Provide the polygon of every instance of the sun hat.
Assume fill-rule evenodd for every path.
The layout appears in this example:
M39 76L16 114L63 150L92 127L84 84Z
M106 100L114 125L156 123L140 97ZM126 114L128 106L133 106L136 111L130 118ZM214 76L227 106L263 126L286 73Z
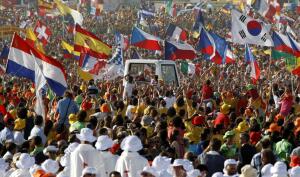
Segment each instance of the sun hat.
M112 139L109 136L105 135L101 135L103 136L99 136L95 145L96 149L100 151L106 150L112 147L114 143Z
M232 130L228 131L227 131L223 137L223 139L228 139L226 138L233 137L235 134L236 133Z
M140 139L137 136L133 135L132 136L128 136L124 138L121 144L121 149L125 151L137 152L138 151L144 148L143 147L143 146Z
M199 125L203 125L205 122L205 117L200 115L199 116L195 116L192 120L192 124L198 126Z
M273 132L280 132L281 131L281 127L276 124L278 123L271 123L268 130L266 131Z
M219 172L217 172L213 174L212 177L223 177L223 173Z
M159 177L159 175L153 167L150 167L146 166L146 168L145 166L140 174L147 173L149 173L156 177Z
M59 169L59 165L58 162L51 159L48 159L44 161L41 165L42 169L47 173L57 174L55 173L57 173Z
M96 137L93 136L93 131L91 129L87 128L82 128L80 132L80 134L76 134L76 137L81 141L86 141L91 143L95 141L96 141Z
M187 172L188 172L194 169L192 164L193 163L186 159L175 159L172 165L174 167L179 166L183 166L184 170Z
M250 165L247 165L243 166L241 170L241 174L240 177L257 177L257 170Z
M287 167L285 163L280 161L278 163L277 161L271 169L271 172L273 176L276 175L282 177L283 177L287 176L288 172L287 174Z
M296 166L298 167L294 167L289 170L289 176L292 177L299 177L300 175L300 166Z
M154 158L152 163L152 167L153 167L158 171L166 170L167 169L171 166L171 160L173 159L163 156L158 156Z
M76 122L77 120L77 116L74 114L70 114L69 117L69 123L72 124Z
M274 166L271 164L266 164L266 166L265 164L261 170L261 173L262 177L272 177L271 168Z
M82 177L87 174L97 174L97 172L96 168L92 167L85 167L82 172L82 173L81 177Z
M20 169L28 169L34 165L35 164L35 160L34 157L31 156L27 153L22 153L19 158L20 159L16 162L16 166Z
M224 114L228 114L230 110L231 106L227 104L223 104L220 109L220 112Z
M245 121L243 121L239 123L236 129L237 130L240 132L245 132L249 130L249 126L247 122Z

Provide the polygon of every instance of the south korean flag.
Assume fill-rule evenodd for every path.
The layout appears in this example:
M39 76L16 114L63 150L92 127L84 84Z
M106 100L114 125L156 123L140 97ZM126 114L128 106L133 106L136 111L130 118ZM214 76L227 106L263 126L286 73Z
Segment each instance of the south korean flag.
M244 14L243 14L236 10L232 10L232 27L231 31L232 35L232 41L233 43L244 44L253 44L263 46L273 46L273 42L271 37L269 33L269 29L267 29L264 23L256 19L254 19Z

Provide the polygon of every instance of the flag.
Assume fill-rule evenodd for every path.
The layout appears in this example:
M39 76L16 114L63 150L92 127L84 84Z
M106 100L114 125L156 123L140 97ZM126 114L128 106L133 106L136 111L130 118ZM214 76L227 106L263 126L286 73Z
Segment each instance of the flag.
M236 57L232 51L231 46L230 48L229 44L226 45L225 54L222 61L223 65L224 63L229 64L236 62L235 61L235 59Z
M96 79L103 80L101 79L108 80L113 80L120 76L123 76L124 74L123 57L123 50L119 47L118 47L115 52L111 59L108 61L106 67L101 70L104 71L97 75L95 79Z
M167 27L166 35L172 39L175 39L176 41L180 40L182 41L186 41L187 39L187 32L184 30L183 30L177 26L172 24L169 24L168 29Z
M196 46L196 50L199 51L205 55L211 56L212 55L215 53L215 44L213 39L209 33L202 27L201 27L199 31L200 31L199 38L198 42Z
M124 50L126 51L129 47L129 41L128 37L118 32L116 32L115 35L115 42L117 45L118 46L119 46Z
M62 96L67 88L66 75L65 70L61 63L54 59L50 57L45 55L34 48L25 41L19 36L15 34L12 41L10 50L6 69L6 73L20 77L24 77L29 79L35 82L35 63L36 61L39 65L43 74L45 77L49 86L58 96Z
M63 50L64 56L64 58L71 58L75 55L73 55L74 51L74 47L69 44L63 40L61 42L61 46Z
M185 59L192 59L196 58L196 52L192 46L186 43L180 43L173 41L165 41L165 59L168 60Z
M140 11L139 9L137 16L138 14L138 24L139 24L143 26L148 27L148 24L147 19L153 19L151 18L155 17L155 13L145 9L141 9Z
M300 57L300 43L299 43L296 41L288 34L289 35L287 35L291 44L293 51L293 55L297 57Z
M45 54L45 52L43 46L37 38L32 28L27 28L26 31L26 41L31 47L35 48L44 54Z
M274 22L274 17L276 13L276 8L273 3L268 3L268 1L266 0L255 0L255 1L252 5L253 8L264 17L269 20L269 21Z
M180 71L184 74L188 74L188 62L184 60L180 62Z
M34 32L38 39L42 42L44 46L47 44L49 39L52 34L51 30L45 25L40 21L37 21L36 25L34 29Z
M99 2L101 0L91 0L90 5L90 14L95 16L99 16L101 12L103 9L103 3Z
M38 0L38 12L39 16L45 16L47 13L51 13L54 8L54 3L52 2L48 2L44 0Z
M131 59L142 59L141 55L140 55L136 49L133 49L133 53L131 57Z
M188 74L193 76L195 74L196 70L196 65L193 63L188 63Z
M293 55L283 52L273 49L272 49L271 53L272 59L276 60L284 58L286 58L295 57Z
M3 47L0 55L0 59L7 59L9 52L9 47L7 45L3 45L5 46Z
M232 29L231 27L232 40L234 43L245 44L252 44L264 46L273 46L273 42L270 35L269 34L269 30L267 30L264 24L260 21L252 18L239 12L236 10L232 10Z
M274 49L282 52L288 53L293 55L294 53L294 51L291 43L288 36L285 35L274 31L272 35L272 39L274 43Z
M134 27L131 34L131 40L130 38L131 45L141 48L152 50L161 50L161 48L160 43L159 45L160 39L159 38L147 33L143 31L137 27Z
M174 0L167 0L166 9L166 13L172 17L175 17L177 15L176 4L172 1Z
M54 2L59 11L60 11L61 15L65 15L64 16L68 15L72 16L74 23L75 26L77 24L82 25L83 19L83 17L81 13L73 9L72 9L65 4L60 0L54 0Z
M192 28L193 33L193 37L196 38L198 38L199 34L200 27L203 26L204 26L204 20L201 9L198 9L197 15L195 19L195 21Z
M101 69L105 67L106 63L106 61L105 60L96 58L88 54L82 54L82 56L80 60L79 61L79 66L81 67L82 71L87 72L93 75L97 75L99 74Z
M297 38L297 35L296 34L288 24L286 27L286 33L291 35L295 38Z
M41 115L45 120L45 111L43 97L41 92L43 87L45 86L47 82L46 79L43 74L40 67L36 61L34 63L34 68L35 79L34 81L35 85L36 99L35 108L35 112L37 115Z
M92 57L100 59L104 59L108 58L111 53L111 46L103 42L96 36L92 33L82 28L78 25L76 25L76 29L74 44L74 50L81 53L87 54Z
M260 75L260 71L259 66L252 53L250 48L249 48L248 44L246 44L245 53L245 57L246 61L250 64L251 69L250 74L250 76L255 84L258 79L259 79Z

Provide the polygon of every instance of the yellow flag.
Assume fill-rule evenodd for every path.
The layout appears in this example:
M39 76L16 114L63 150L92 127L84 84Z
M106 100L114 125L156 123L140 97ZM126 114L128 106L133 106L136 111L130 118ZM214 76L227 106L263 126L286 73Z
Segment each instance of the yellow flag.
M26 31L26 41L33 47L34 47L44 54L45 54L45 52L42 44L39 42L37 37L33 31L33 29L31 28L27 28Z
M63 40L62 39L61 46L62 48L66 50L70 53L73 53L74 49L74 47Z
M89 73L84 71L79 67L78 68L78 74L84 81L88 81L92 79L93 79L93 75Z
M56 6L62 15L70 14L71 12L71 8L69 7L63 3L62 2L61 0L54 0L54 2L56 5Z

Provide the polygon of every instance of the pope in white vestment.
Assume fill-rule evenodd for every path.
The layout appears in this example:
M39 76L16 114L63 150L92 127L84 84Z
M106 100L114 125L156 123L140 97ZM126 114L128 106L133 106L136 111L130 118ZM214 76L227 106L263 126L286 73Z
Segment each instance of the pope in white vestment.
M97 150L90 144L87 143L93 143L96 139L97 138L93 136L93 131L88 128L82 128L80 134L76 135L79 140L81 140L82 144L79 144L76 149L72 152L70 157L71 161L70 170L70 177L81 177L82 172L84 168L88 166L90 167L94 167L97 171L96 177L104 177L105 175L104 170L105 172L104 165L105 161L103 159L99 154Z
M112 139L109 136L105 135L101 135L103 136L99 136L95 145L97 150L99 151L99 155L104 159L105 176L102 177L109 177L109 174L113 171L115 170L115 166L117 161L119 157L119 156L112 154L109 150L113 145L114 144Z
M137 136L128 136L122 141L121 146L122 150L124 150L121 155L117 161L115 169L116 171L120 172L122 177L140 177L140 173L144 168L144 167L148 166L148 162L146 158L142 157L137 151L141 150L143 148L142 144L140 140Z

